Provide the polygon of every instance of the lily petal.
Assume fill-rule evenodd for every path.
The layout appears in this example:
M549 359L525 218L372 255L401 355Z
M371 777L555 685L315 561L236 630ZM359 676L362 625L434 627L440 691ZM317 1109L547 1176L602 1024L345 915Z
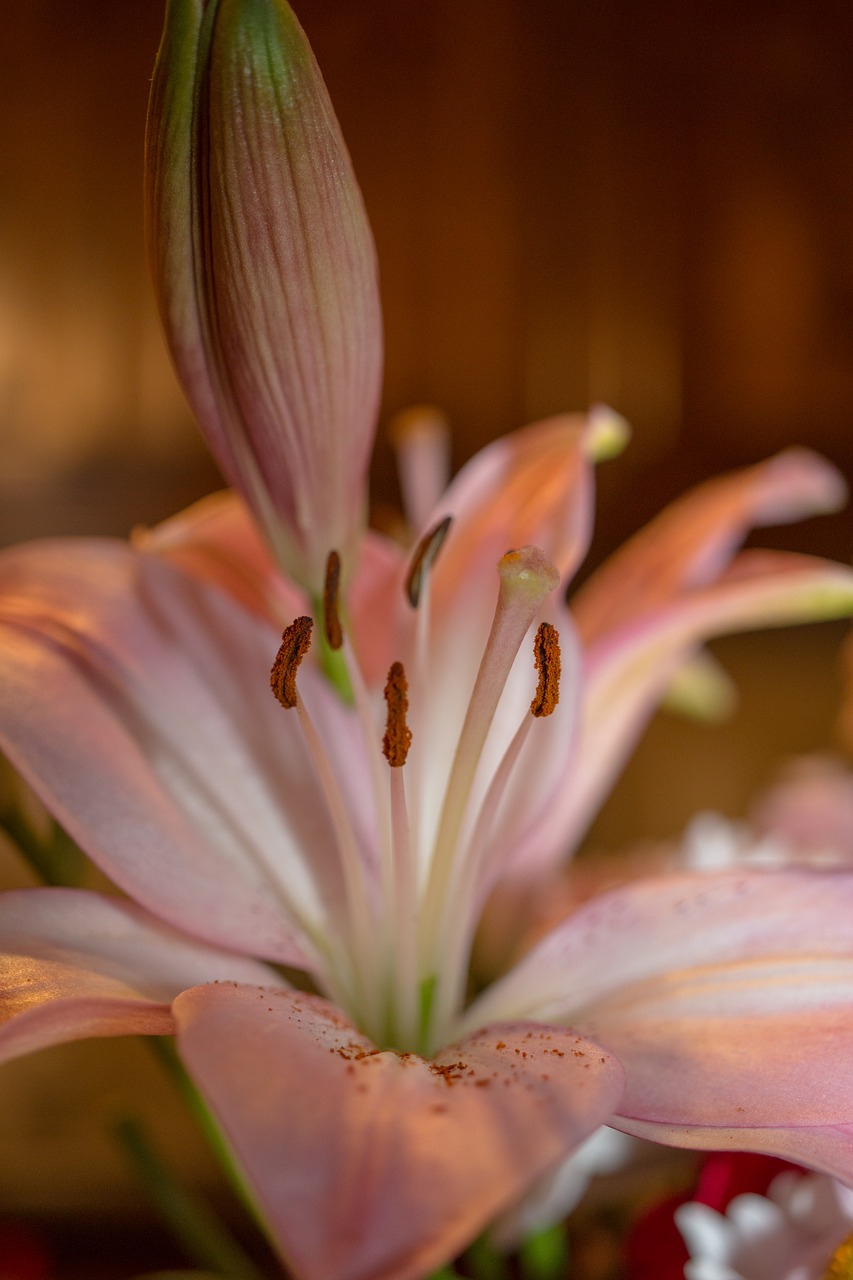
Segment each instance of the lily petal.
M659 608L681 592L708 584L721 572L751 527L792 522L810 515L834 511L844 504L847 486L838 470L818 455L806 449L791 448L758 465L704 482L669 506L600 567L574 597L571 605L584 642L589 645L603 638L608 631L652 609Z
M185 510L149 529L135 529L130 542L140 550L162 556L198 578L216 583L247 609L283 627L305 610L305 594L281 573L248 506L238 493L226 490L202 498Z
M286 579L275 562L255 520L242 498L234 492L224 491L200 500L188 509L150 529L135 530L132 543L140 549L169 559L194 576L214 582L247 608L283 628L307 609L305 594ZM401 547L369 529L362 540L357 567L343 604L344 616L367 684L376 686L383 682L394 656L395 634L391 621L401 600L405 558Z
M364 524L364 485L378 407L383 352L375 249L351 163L320 73L304 34L284 0L170 0L153 82L146 145L148 235L154 278L168 342L187 398L224 473L252 506L283 565L312 595L321 592L327 552L337 547L349 569L350 551Z
M486 582L490 603L494 596L490 578L495 564L508 549L529 545L539 546L566 582L585 555L591 534L594 502L593 471L596 438L601 434L604 416L621 424L617 416L603 409L586 414L563 415L538 422L491 443L469 461L453 480L428 523L428 528L450 514L455 522L433 573L436 609L445 598L470 593L480 579Z
M777 1156L830 1175L849 1186L853 1186L853 1123L821 1126L797 1125L770 1128L750 1127L704 1127L700 1125L682 1126L616 1116L609 1122L623 1132L653 1142L687 1149L720 1151L724 1150L747 1151Z
M519 851L516 868L525 874L549 866L577 844L650 717L657 708L678 669L701 642L713 635L839 617L853 612L853 571L844 566L792 553L743 552L711 586L677 597L668 605L616 630L587 651L581 728L576 758L569 780L542 812L541 822Z
M212 943L315 969L321 962L311 939L315 925L334 917L342 890L333 833L313 769L295 723L288 722L268 690L268 673L279 635L218 590L119 543L66 541L27 546L5 553L0 562L0 619L4 696L0 733L9 757L69 831L113 880L154 913ZM335 718L334 748L356 755L349 713L335 700L325 713ZM305 684L324 685L317 672L305 671ZM310 867L301 854L306 847L314 850Z
M484 1225L603 1121L619 1099L623 1081L618 1062L570 1030L526 1024L492 1026L443 1051L434 1061L379 1050L324 1000L248 987L205 986L183 993L174 1003L181 1055L225 1130L287 1260L301 1280L417 1280L460 1250Z
M169 1007L172 998L186 987L219 979L279 983L278 976L264 965L189 941L129 902L79 890L46 888L5 893L0 900L0 1061L54 1044L84 1037L129 1034L172 1034L174 1026Z
M621 999L622 992L703 967L797 956L846 958L853 956L853 940L842 905L848 902L853 911L853 874L774 869L699 874L677 873L639 878L588 900L555 928L506 975L472 1003L463 1020L463 1028L501 1017L530 1017L559 1022L578 1019L607 999Z
M585 905L547 937L518 967L469 1010L471 1020L510 1014L570 1022L614 1051L627 1070L627 1087L618 1112L630 1119L680 1126L791 1127L847 1123L853 1116L853 1077L846 1067L853 1052L853 949L844 901L853 906L853 875L780 872L702 876L667 876L624 886Z

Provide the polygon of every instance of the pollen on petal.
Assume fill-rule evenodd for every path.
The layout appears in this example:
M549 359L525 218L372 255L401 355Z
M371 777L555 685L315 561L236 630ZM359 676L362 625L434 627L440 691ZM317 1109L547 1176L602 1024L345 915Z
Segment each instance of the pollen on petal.
M561 672L561 655L558 632L554 626L547 622L542 622L537 631L534 643L535 666L538 673L538 686L530 710L535 717L549 716L555 709L559 700L559 687Z
M418 608L425 578L435 561L452 523L452 518L449 514L425 534L416 547L406 579L406 591L409 601L413 608Z
M313 622L307 615L296 618L283 632L282 641L271 671L270 684L273 692L283 707L290 709L297 705L296 673L301 662L310 647Z
M402 662L394 662L389 670L384 692L387 709L386 730L383 740L383 752L390 766L395 769L405 764L412 737L406 718L408 709L408 686Z
M323 619L326 638L331 649L339 650L343 643L343 634L339 612L340 558L337 551L333 550L327 555L323 599Z

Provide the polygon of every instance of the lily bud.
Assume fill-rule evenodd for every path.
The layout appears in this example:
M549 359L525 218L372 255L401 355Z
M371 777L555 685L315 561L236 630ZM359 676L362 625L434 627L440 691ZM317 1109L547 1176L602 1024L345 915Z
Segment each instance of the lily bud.
M225 476L253 507L285 571L315 596L321 590L328 551L335 547L346 560L364 522L366 475L380 395L382 340L376 257L368 221L343 138L309 44L285 0L168 0L164 32L153 78L146 143L147 234L156 290L169 347L187 399Z

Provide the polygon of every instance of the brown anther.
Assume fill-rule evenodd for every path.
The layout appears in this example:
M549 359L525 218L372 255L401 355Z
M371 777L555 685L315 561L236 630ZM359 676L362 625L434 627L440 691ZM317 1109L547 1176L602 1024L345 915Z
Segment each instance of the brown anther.
M537 631L534 644L535 667L538 673L538 686L530 709L535 718L550 715L555 709L559 700L559 686L561 671L561 656L558 631L551 623L542 622Z
M402 662L394 662L389 669L384 695L387 707L386 730L383 740L383 752L390 766L395 769L405 764L412 737L406 718L408 707L408 686Z
M313 622L307 615L295 619L282 635L282 641L271 671L270 684L273 692L282 706L289 709L295 707L298 702L296 683L296 676L299 665L310 647Z
M449 514L424 535L416 547L406 579L406 591L409 601L414 609L418 606L426 576L436 559L452 522L452 518Z
M327 558L323 598L323 615L325 635L331 649L336 650L340 649L343 643L343 635L338 606L341 563L338 552L332 549Z

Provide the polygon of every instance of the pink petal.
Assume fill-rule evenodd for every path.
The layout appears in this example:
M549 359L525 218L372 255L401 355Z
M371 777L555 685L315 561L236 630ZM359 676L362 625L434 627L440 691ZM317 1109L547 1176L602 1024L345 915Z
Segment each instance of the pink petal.
M256 522L245 502L235 491L221 491L200 500L187 509L149 529L133 531L132 543L140 549L164 557L198 578L216 583L246 608L284 627L307 608L304 592L287 581L280 571Z
M853 1122L853 1075L845 1068L853 1052L853 944L849 924L853 900L853 875L779 871L657 877L619 888L585 904L468 1011L468 1020L519 1015L570 1022L608 1047L626 1066L628 1085L618 1113L629 1118L679 1125L738 1127L812 1125Z
M433 1062L389 1051L380 1052L324 1001L295 994L209 986L183 993L174 1004L181 1054L224 1128L288 1262L301 1280L418 1280L460 1250L485 1225L606 1118L622 1091L619 1065L593 1045L565 1029L519 1024L493 1026L442 1052Z
M479 579L483 577L491 600L494 596L494 567L506 550L527 545L537 545L556 566L563 580L570 576L586 552L591 533L593 509L593 466L588 441L595 428L593 415L566 415L541 421L491 443L466 464L452 482L429 522L429 526L452 514L454 522L433 574L436 607L448 596L479 590Z
M687 1149L747 1151L773 1155L834 1176L849 1186L853 1186L853 1123L822 1126L796 1125L775 1128L682 1126L656 1123L616 1116L610 1123L624 1132L653 1142Z
M846 486L839 472L819 456L805 449L789 449L762 464L705 482L673 503L605 563L578 593L571 604L584 640L588 645L603 638L606 632L649 610L660 607L682 591L709 583L723 568L751 527L796 521L812 514L836 510L846 499Z
M246 504L237 493L225 491L208 497L150 530L137 530L132 541L141 549L165 557L195 576L217 584L249 610L275 623L281 629L311 608L303 592L284 577ZM369 529L362 540L358 561L344 600L348 628L368 685L384 682L390 662L396 657L392 622L402 598L405 557L399 545Z
M591 530L593 495L591 444L600 423L597 415L557 417L535 424L491 444L463 468L434 512L431 524L450 514L454 520L429 577L431 617L425 667L419 674L424 694L413 688L411 712L412 772L418 776L422 801L419 824L421 848L430 848L457 743L491 625L498 594L497 563L509 548L532 545L542 549L564 578L573 571L586 550ZM532 626L530 646L524 646L510 678L484 753L481 781L501 759L529 706L536 687L532 655ZM541 613L547 620L558 623L570 648L572 626L555 593ZM550 726L534 735L540 744L558 734L557 719L570 737L574 729L566 712L573 699L569 696ZM417 670L416 646L409 641L408 670ZM566 693L579 673L576 665L566 672ZM401 631L411 630L411 611L406 603ZM516 829L527 822L527 810L513 818ZM535 771L526 769L523 776L530 782ZM537 798L544 789L536 784ZM551 752L549 763L559 758Z
M0 1061L9 1060L46 1047L79 1039L132 1035L170 1035L175 1031L168 1003L150 1001L119 981L55 961L42 961L0 955Z
M225 980L279 982L275 974L264 965L189 941L129 902L79 890L46 888L5 893L0 901L0 1061L55 1043L91 1036L134 1034L171 1034L174 1028L168 1004L179 991L202 982Z
M589 1015L605 1000L621 998L621 993L657 981L669 985L672 975L709 965L801 956L853 957L853 940L847 919L853 907L853 874L779 870L648 875L588 899L535 946L506 977L494 984L469 1007L464 1026L508 1016L563 1021Z
M527 855L524 869L531 872L546 867L554 857L576 845L681 664L700 642L714 635L841 616L853 612L853 573L847 567L809 557L783 553L743 552L713 585L679 597L665 607L611 633L587 652L583 694L582 724L575 766L566 784L544 816L538 846Z
M280 634L237 606L219 590L116 542L39 543L8 552L0 559L0 661L5 691L0 727L7 754L69 831L116 883L159 916L209 942L299 965L320 964L306 933L336 912L342 891L331 825L295 719L290 720L269 692L268 671ZM358 763L350 714L335 700L335 747ZM307 669L305 680L331 701L320 677Z

